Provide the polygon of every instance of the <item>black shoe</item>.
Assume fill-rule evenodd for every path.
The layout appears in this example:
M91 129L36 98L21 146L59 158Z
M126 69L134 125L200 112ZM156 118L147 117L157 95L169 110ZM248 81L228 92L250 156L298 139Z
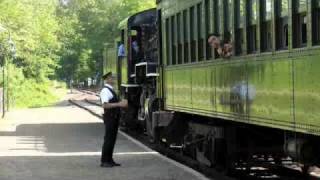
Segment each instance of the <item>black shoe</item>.
M122 165L113 161L110 163L114 166L120 166Z
M100 167L107 168L112 168L114 166L113 163L102 163L101 162Z

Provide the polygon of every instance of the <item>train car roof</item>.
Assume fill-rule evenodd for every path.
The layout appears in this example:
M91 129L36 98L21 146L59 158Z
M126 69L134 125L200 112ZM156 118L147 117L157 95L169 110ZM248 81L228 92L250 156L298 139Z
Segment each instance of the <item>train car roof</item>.
M155 21L156 17L156 8L151 8L153 9L144 10L146 11L139 12L129 17L128 17L119 23L118 28L121 29L128 29L131 27L143 24L151 24Z

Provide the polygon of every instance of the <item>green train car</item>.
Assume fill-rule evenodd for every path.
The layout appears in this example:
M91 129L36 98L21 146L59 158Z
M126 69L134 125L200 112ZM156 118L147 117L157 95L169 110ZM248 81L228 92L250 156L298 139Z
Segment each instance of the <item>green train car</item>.
M141 122L145 122L148 133L154 141L162 141L174 147L180 147L187 151L196 159L208 165L223 163L244 152L248 154L261 153L288 154L306 164L319 164L320 126L320 85L317 81L320 76L320 0L157 0L157 9L139 13L129 18L122 32L127 45L128 52L126 82L121 87L122 91L128 99ZM228 58L221 58L208 44L208 38L212 33L219 34L221 39L230 40L233 45L233 55ZM132 60L132 39L138 40L143 52L137 60ZM131 20L136 18L136 19L149 19L139 23ZM157 51L153 48L157 44Z

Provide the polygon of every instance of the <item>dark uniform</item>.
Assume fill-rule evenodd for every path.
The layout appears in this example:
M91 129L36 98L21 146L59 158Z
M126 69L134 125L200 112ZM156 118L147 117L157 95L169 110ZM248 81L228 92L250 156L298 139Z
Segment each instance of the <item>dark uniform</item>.
M120 113L120 108L114 108L110 109L104 109L103 119L105 127L105 131L104 142L102 149L102 152L101 163L112 163L114 162L112 156L117 135L119 125ZM115 103L119 102L119 100L115 92L110 88L106 86L103 88L106 88L112 93L113 97L109 101L109 103Z

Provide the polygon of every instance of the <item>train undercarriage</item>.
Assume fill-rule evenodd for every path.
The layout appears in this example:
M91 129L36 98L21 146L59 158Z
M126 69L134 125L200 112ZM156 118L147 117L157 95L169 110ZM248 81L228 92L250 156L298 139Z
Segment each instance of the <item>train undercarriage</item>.
M263 127L218 119L179 112L163 111L163 100L156 98L156 92L152 85L155 81L151 80L149 85L139 88L131 98L131 106L128 111L132 111L123 120L128 125L127 128L136 129L140 129L140 133L145 133L152 143L160 144L168 148L188 156L204 165L223 171L228 172L236 170L242 170L255 172L257 167L263 170L275 166L282 166L301 171L307 176L311 167L319 165L319 140L316 136L307 135L276 129Z

